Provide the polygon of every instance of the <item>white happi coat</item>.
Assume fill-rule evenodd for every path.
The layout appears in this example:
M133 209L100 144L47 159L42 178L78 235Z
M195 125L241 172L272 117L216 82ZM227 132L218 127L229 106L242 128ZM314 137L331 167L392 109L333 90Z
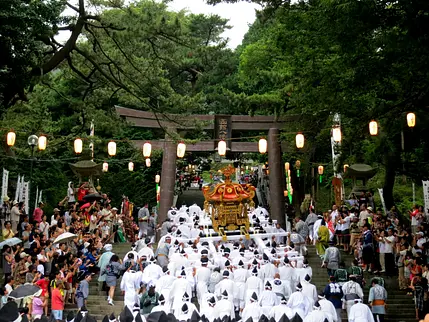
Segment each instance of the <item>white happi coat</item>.
M332 302L326 299L319 299L319 301L318 301L322 311L326 313L330 318L329 321L337 322L341 322L342 321L337 321L338 319L337 315L336 310Z
M311 304L307 298L307 297L303 295L300 291L295 291L297 292L292 293L288 301L287 306L291 308L294 312L294 313L298 313L303 320L307 314L310 310L310 306Z
M261 279L256 276L250 276L247 280L245 284L245 300L246 306L250 301L250 299L253 293L254 292L255 292L259 299L259 296L262 292L264 288Z
M295 270L297 269L293 268L290 264L286 264L284 265L279 267L278 270L278 271L280 275L280 279L285 282L288 283L290 288L293 289L295 282Z
M329 318L327 315L327 314L320 310L314 310L307 315L303 321L304 322L324 322L326 318L327 319L329 320Z
M171 288L170 294L170 298L169 299L172 304L172 308L173 312L181 312L181 307L183 295L185 294L185 292L190 296L192 296L192 289L191 285L187 279L183 277L179 278L177 278L174 282Z
M201 266L196 269L195 280L196 278L196 288L198 301L201 307L203 296L205 294L208 292L208 288L210 280L211 272L211 270L207 267Z
M313 226L313 244L314 246L317 240L318 242L318 231L321 225L322 221L322 219L318 219L318 221L317 219Z
M243 310L242 313L242 321L246 322L248 320L246 319L252 318L253 321L259 321L259 318L262 314L262 308L260 307L258 302L253 302L251 303L246 305Z
M137 292L140 288L141 276L141 272L126 271L124 274L121 281L121 285L120 286L121 290L125 292L124 297L124 306L128 306L128 307L132 312L134 304L139 301L138 300Z
M151 281L153 282L158 281L158 280L163 274L162 269L159 265L152 263L147 266L146 267L144 270L142 279L145 284L147 284Z
M247 270L243 268L237 268L233 273L233 277L236 287L235 299L242 301L244 301L245 291L246 285L246 281L249 274Z
M282 295L287 299L289 298L292 293L291 289L288 282L285 282L280 279L275 279L271 281L270 282L272 286L272 290L279 298L280 301L282 297L281 295Z
M222 299L216 303L215 308L215 315L222 320L225 316L228 316L234 319L235 315L233 302L227 299Z
M371 311L369 307L366 305L362 303L356 303L351 307L349 316L348 317L348 321L351 322L374 322L374 319Z
M277 305L281 302L277 296L273 291L269 290L264 290L261 294L259 298L259 303L262 308L262 311L265 316L268 316L270 311L272 307Z
M174 282L177 278L168 274L161 276L156 282L156 290L158 294L163 295L166 301L166 305L171 306L170 297L170 293Z
M235 283L231 279L225 278L223 278L215 287L215 292L216 296L221 297L223 292L226 291L228 294L228 300L232 302L234 298L236 287Z
M273 318L276 320L274 321L279 321L281 317L285 314L289 319L292 319L295 315L294 311L285 304L280 304L278 305L271 308L273 309L270 310L268 318Z
M316 301L317 303L318 297L317 290L316 286L304 280L304 281L301 282L302 286L302 294L308 298L311 302L312 307Z
M279 271L278 270L277 268L274 264L270 263L265 263L267 264L262 265L260 270L259 272L259 276L264 282L264 286L267 281L274 279L275 274Z
M207 318L209 322L213 322L217 317L216 315L216 311L215 307L212 307L208 305L205 308L200 310L201 317L203 315Z

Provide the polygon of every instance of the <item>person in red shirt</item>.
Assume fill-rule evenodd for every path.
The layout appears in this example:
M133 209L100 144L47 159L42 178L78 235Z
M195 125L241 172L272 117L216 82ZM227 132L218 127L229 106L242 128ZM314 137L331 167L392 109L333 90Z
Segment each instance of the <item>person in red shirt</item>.
M38 223L42 222L43 214L43 210L44 204L45 203L41 202L39 203L39 207L35 208L33 212L33 221L37 222Z
M58 282L55 289L54 287L52 290L51 299L51 306L52 314L55 319L57 322L61 322L63 320L64 300L63 296L61 290L62 292L63 286L64 287L62 282Z
M41 288L42 289L42 293L41 296L47 298L49 298L48 288L49 286L49 276L41 276L41 277L35 284ZM48 311L48 307L47 304L44 308L44 312L47 317Z
M79 188L77 193L78 199L79 202L83 202L83 197L87 194L89 190L87 184L87 182L84 182Z

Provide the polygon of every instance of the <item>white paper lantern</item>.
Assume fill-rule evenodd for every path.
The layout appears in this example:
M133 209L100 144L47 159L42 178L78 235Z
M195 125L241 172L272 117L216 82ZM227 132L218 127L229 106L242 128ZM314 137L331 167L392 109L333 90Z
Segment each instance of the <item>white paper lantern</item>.
M145 161L146 167L150 167L151 166L151 162L150 158L147 158Z
M296 147L300 149L304 147L305 139L303 134L299 133L296 136Z
M369 129L370 135L374 136L378 134L378 123L374 120L369 123Z
M104 162L102 168L103 172L108 172L108 167L109 167L107 162Z
M160 175L157 174L155 177L155 183L157 183L157 185L160 181Z
M218 142L218 154L221 156L225 156L226 154L226 142L223 140L222 140Z
M16 139L16 133L12 131L11 131L7 133L7 145L10 146L14 146Z
M74 150L76 154L78 154L82 153L83 147L83 143L81 139L79 138L78 138L74 140Z
M261 154L265 154L267 151L267 140L265 138L261 138L263 139L260 139L258 145L259 151Z
M108 144L108 152L109 156L115 156L116 154L116 142L112 141L111 140Z
M134 163L130 161L128 164L128 170L130 171L134 171Z
M43 135L39 137L38 144L38 149L42 151L46 149L47 144L47 140L46 136L43 136Z
M151 150L152 148L151 143L147 142L143 145L143 155L145 158L149 158L151 155Z
M182 142L180 142L177 147L177 157L179 158L183 158L185 154L186 150L186 144Z
M413 113L408 113L407 116L407 123L408 127L412 127L411 128L415 126L416 122L416 115Z

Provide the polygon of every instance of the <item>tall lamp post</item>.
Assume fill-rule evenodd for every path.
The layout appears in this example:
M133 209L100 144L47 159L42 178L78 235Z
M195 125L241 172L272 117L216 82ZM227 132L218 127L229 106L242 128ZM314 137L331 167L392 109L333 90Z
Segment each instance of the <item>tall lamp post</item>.
M35 148L38 144L39 140L38 136L37 136L33 134L29 136L27 142L31 149L31 156L30 175L30 185L31 183L33 170L34 156L34 150Z

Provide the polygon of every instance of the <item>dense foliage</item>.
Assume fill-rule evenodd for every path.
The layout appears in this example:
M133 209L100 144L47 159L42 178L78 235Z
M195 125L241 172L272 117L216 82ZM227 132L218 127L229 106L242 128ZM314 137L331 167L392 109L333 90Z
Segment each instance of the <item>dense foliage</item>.
M28 134L48 134L49 146L45 153L36 152L37 159L57 161L35 161L33 177L34 183L48 192L50 201L58 200L65 191L67 182L72 176L67 164L76 159L72 151L72 140L77 136L87 137L90 121L94 120L96 131L95 158L100 162L106 159L106 144L109 139L118 139L119 156L111 159L111 171L100 180L103 190L112 192L117 203L123 192L139 202L154 197L153 176L160 169L160 155L151 169L145 169L140 151L135 151L128 139L163 139L163 131L142 131L128 127L114 114L114 104L153 111L162 116L166 113L190 114L195 113L282 115L298 115L298 121L286 128L281 138L294 146L295 132L302 131L307 138L304 151L291 150L283 156L285 161L301 160L301 179L296 178L293 170L293 182L297 195L309 192L312 184L311 169L321 163L325 165L327 178L344 163L367 163L379 168L384 176L376 185L384 187L386 203L402 202L394 192L395 178L403 175L418 182L428 176L427 114L429 79L429 48L428 37L429 3L424 0L405 1L365 0L315 0L292 2L287 0L255 1L262 7L241 46L234 50L229 49L220 34L229 27L227 20L217 17L168 11L168 1L157 2L142 0L125 5L122 1L79 0L76 5L62 1L34 1L8 0L1 3L0 48L5 55L0 64L1 126L4 133L13 127L18 135L18 145L10 149L5 146L1 158L3 164L15 175L19 172L29 175L30 151L25 142ZM341 163L333 166L329 141L333 113L341 114L343 135ZM198 129L178 134L187 139L200 140L210 135ZM369 137L368 122L373 119L379 121L380 133L378 137ZM405 114L411 110L417 114L417 126L411 130L406 125ZM70 30L70 37L65 44L57 43L55 36L59 29ZM72 18L59 15L66 5L76 14ZM125 166L132 158L139 171L129 173ZM213 5L223 0L209 0Z

